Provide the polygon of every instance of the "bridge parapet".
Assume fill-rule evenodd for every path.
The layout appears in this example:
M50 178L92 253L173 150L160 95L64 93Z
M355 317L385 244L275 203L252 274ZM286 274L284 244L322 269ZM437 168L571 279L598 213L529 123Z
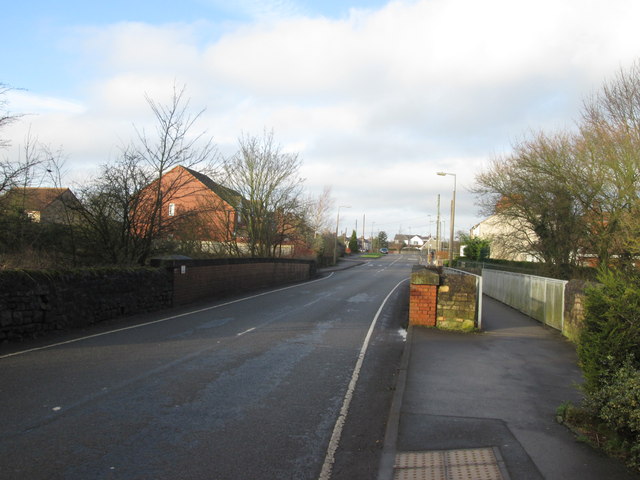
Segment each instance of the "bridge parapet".
M480 309L479 300L481 288L476 276L453 270L442 273L428 268L423 265L414 265L411 274L409 320L410 325L418 325L436 327L449 330L472 331L475 327L480 328Z

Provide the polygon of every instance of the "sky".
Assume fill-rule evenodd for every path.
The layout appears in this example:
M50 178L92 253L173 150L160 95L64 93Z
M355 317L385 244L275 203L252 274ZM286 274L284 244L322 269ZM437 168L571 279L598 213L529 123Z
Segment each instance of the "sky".
M471 191L477 174L531 132L574 128L584 101L640 57L640 3L636 0L322 0L182 0L112 0L108 2L25 0L3 4L0 20L0 83L14 88L7 97L11 113L27 114L0 134L13 144L0 154L16 159L29 131L39 142L64 151L67 183L72 189L98 173L99 166L115 160L124 146L135 139L136 129L153 128L153 117L144 96L167 102L175 85L184 86L194 114L203 110L195 131L212 137L222 156L234 154L241 134L259 135L270 129L283 151L299 153L307 194L317 196L329 185L336 208L331 213L334 228L339 205L341 230L371 233L436 235L437 195L444 232L448 232L454 181L456 188L456 230L467 231L484 218ZM456 174L438 177L437 171Z

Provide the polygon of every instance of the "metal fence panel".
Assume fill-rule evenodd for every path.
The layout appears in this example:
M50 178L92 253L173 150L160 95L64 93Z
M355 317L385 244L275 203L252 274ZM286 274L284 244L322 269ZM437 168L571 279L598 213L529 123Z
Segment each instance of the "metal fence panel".
M564 312L564 289L567 281L536 276L488 269L482 269L484 293L508 305L545 324L562 331Z

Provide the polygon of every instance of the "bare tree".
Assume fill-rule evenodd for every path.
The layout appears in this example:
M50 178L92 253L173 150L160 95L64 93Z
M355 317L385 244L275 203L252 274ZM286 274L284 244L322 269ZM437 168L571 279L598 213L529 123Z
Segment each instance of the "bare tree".
M573 139L571 135L562 133L554 135L539 133L516 145L510 155L495 159L488 169L476 176L475 194L479 194L485 213L499 215L509 230L500 241L506 251L513 248L537 257L559 270L576 264L584 230L580 218L580 208L571 192L567 189L573 170L574 160Z
M4 128L18 120L23 115L11 113L8 108L7 94L14 89L0 82L0 130ZM10 141L1 137L0 138L0 148L5 148L10 145Z
M335 201L331 196L331 186L325 186L321 194L319 194L317 198L308 200L308 209L307 213L309 224L313 231L316 237L326 230L330 230L331 221L329 214L333 209Z
M34 151L37 145L37 139L33 138L30 131L25 139L24 152L24 156L18 155L18 160L12 160L6 156L0 158L0 195L4 192L15 186L24 185L26 179L28 179L34 171L36 166L40 164L40 157ZM11 113L8 109L8 101L6 97L12 88L0 83L0 131L6 127L20 119L23 115ZM0 151L7 148L12 144L9 140L0 136Z
M133 263L144 264L162 239L166 237L183 217L166 215L170 202L178 200L181 190L190 177L174 167L196 168L209 171L215 170L217 152L212 139L205 137L204 133L194 134L193 130L203 111L195 115L189 114L189 101L185 97L185 88L178 89L174 86L172 97L168 104L161 104L147 96L147 101L155 118L155 129L152 135L142 129L136 129L137 141L122 150L119 160L111 164L103 165L100 175L81 195L84 206L83 213L88 230L87 234L98 250L102 249L106 255L105 261L112 263Z
M604 265L632 265L640 252L640 227L637 221L640 212L640 62L636 62L629 70L621 70L615 78L585 102L578 133L558 132L549 134L539 133L515 145L511 154L494 160L490 167L476 177L476 191L486 213L499 213L511 229L505 240L522 249L522 242L527 240L532 253L549 264L559 267L563 265L574 266L581 258L593 257Z
M248 253L252 256L272 256L276 254L278 246L282 245L298 227L297 220L302 217L302 189L303 179L298 176L301 161L296 153L284 153L275 142L273 132L264 132L261 137L242 135L239 140L239 151L223 163L224 176L226 185L240 194L243 199L242 212L242 221Z
M620 264L632 264L636 256L640 254L640 228L637 221L640 209L640 60L629 69L619 71L615 78L587 101L582 116L580 154L583 166L577 183L581 188L577 189L588 223L590 246L604 264L609 264L613 259Z
M327 244L323 235L330 230L331 221L329 214L334 205L334 200L331 196L331 186L325 186L320 194L314 198L311 197L306 200L304 216L306 226L305 231L308 231L308 238L305 239L307 244L311 246L315 252L317 257L322 257L330 249ZM331 243L331 253L332 249L333 243Z

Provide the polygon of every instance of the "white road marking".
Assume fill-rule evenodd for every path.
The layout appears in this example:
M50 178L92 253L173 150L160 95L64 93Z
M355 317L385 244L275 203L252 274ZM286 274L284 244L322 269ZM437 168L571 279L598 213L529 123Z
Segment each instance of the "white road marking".
M238 299L212 306L168 317L136 325L125 327L87 336L30 349L3 355L0 356L0 359L11 357L73 343L78 342L111 334L156 324L202 312L219 308L244 301L286 290L301 287L327 279L334 275L334 271L326 277L311 281L277 289Z
M383 272L390 267L395 265L398 262L402 260L406 260L401 257L399 257L395 259L390 263L381 268L374 273L381 273Z
M329 480L331 477L332 468L335 461L335 456L341 437L355 389L367 350L377 321L386 303L390 297L399 286L410 278L400 280L384 299L372 321L360 351L342 406L334 427L320 475L318 480Z
M238 336L238 337L244 335L253 331L256 330L256 327L253 327L237 334L235 335Z

